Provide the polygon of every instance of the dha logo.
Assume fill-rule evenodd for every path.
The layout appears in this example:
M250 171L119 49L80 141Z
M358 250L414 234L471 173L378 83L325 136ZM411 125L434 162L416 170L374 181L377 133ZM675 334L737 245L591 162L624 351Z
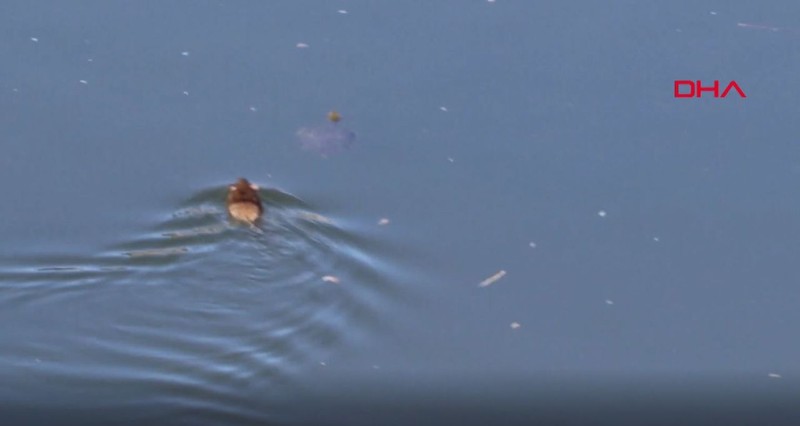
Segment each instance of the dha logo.
M674 98L701 98L703 92L712 92L714 98L725 98L733 88L738 93L741 98L746 98L746 95L736 81L732 80L724 89L720 96L720 84L719 80L714 80L713 86L703 86L701 80L694 81L690 80L676 80L674 83ZM685 90L681 92L681 87L688 88L688 92Z

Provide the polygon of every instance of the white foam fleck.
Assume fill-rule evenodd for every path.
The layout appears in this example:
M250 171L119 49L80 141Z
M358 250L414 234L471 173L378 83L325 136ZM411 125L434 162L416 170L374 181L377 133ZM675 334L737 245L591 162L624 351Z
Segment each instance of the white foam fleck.
M36 37L31 37L30 40L34 42L38 42L40 40Z
M597 215L600 217L606 217L607 213L605 212L607 211L602 210L598 211Z
M496 282L502 278L507 274L505 270L501 270L481 282L480 282L478 286L481 287L486 287Z
M310 47L309 44L302 42L298 42L296 45L297 48L308 48Z
M89 83L87 82L89 81L85 80L81 79L83 80L79 80L79 83L86 85Z
M326 275L322 277L322 281L331 283L338 284L340 281L338 277L331 275Z

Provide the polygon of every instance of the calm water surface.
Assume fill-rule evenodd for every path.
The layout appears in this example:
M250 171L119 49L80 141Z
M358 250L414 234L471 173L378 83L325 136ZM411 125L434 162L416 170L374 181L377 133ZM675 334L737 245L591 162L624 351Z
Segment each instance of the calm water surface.
M795 388L800 356L796 254L800 248L796 103L798 23L790 20L796 3L670 7L627 2L498 2L105 2L5 1L0 8L0 153L0 321L0 404L26 420L46 420L47 408L76 414L127 411L134 422L174 419L187 425L348 420L334 406L421 400L455 409L461 401L490 405L535 403L568 387L603 393L607 383L648 386L649 380L678 379L678 383L729 383L767 395ZM329 109L339 110L358 137L349 149L324 157L300 148L295 140L298 129L319 123ZM241 175L261 185L268 214L258 227L230 222L223 208L226 186ZM671 94L674 79L737 80L749 98L677 100ZM506 274L486 287L477 284L501 271Z

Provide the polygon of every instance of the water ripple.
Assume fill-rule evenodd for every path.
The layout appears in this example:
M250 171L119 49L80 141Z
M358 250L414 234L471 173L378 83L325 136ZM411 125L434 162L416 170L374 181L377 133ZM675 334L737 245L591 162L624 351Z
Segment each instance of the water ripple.
M203 413L203 419L258 418L262 405L308 363L324 359L325 352L368 331L384 304L400 292L388 260L380 258L381 243L342 227L298 198L278 190L262 190L267 218L257 226L231 222L219 202L225 188L210 188L196 194L151 229L90 258L66 254L7 259L0 266L0 320L6 327L2 341L11 342L0 355L6 367L0 371L30 385L56 389L81 389L80 397L95 396L100 401L125 396L133 403L157 403Z

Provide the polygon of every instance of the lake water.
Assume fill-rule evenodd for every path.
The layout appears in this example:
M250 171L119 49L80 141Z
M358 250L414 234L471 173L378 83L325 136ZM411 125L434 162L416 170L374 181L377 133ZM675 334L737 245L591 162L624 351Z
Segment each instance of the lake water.
M761 420L800 418L785 396L798 391L800 300L796 254L800 248L800 153L797 105L800 29L797 2L726 4L611 2L446 1L434 2L305 1L301 2L72 2L7 0L0 7L0 188L0 351L0 406L14 424L56 421L203 424L408 424L426 418L482 423L526 421L533 407L564 414L588 404L608 419L621 414L612 408L630 396L656 395L631 402L657 409L671 402L716 398L720 413L739 400ZM322 123L329 110L340 111L343 125L358 135L351 147L329 156L303 149L295 138L298 128ZM266 220L255 227L230 221L225 211L225 190L241 175L262 186ZM748 97L674 99L674 80L737 81Z

